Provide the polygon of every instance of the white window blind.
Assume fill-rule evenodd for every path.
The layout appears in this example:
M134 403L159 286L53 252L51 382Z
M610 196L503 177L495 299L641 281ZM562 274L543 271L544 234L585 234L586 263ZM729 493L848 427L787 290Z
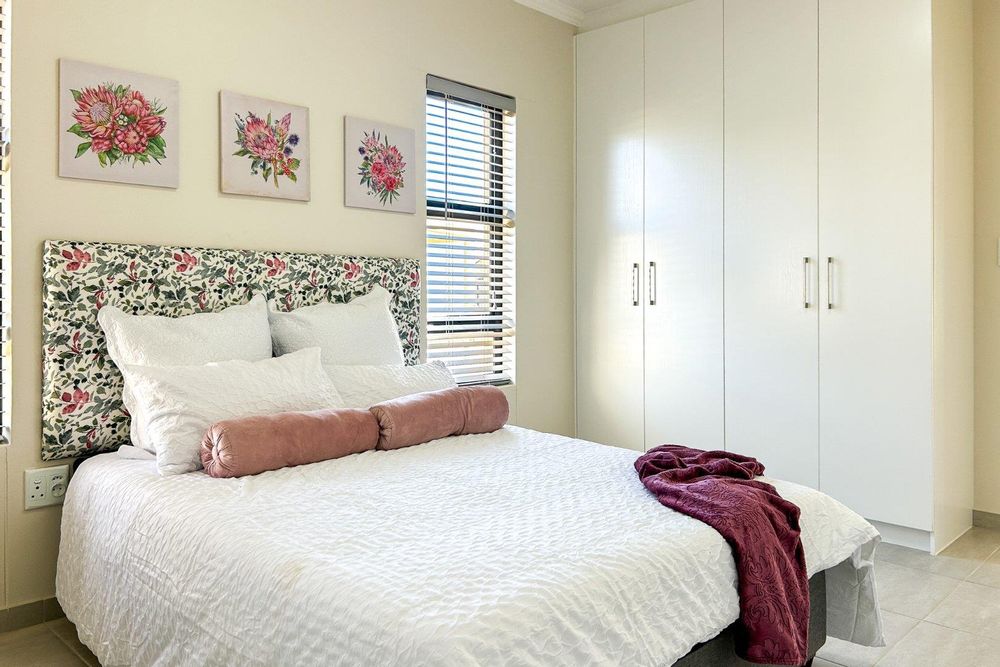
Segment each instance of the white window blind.
M0 228L0 445L9 441L10 389L10 370L8 336L9 328L9 305L10 251L9 226L10 217L9 208L9 176L8 169L10 101L10 30L9 15L10 9L8 0L0 0L0 164Z
M428 359L444 361L460 384L505 384L514 381L515 303L514 277L515 221L515 104L513 98L428 75L427 80L426 113L427 268L426 273L428 333Z

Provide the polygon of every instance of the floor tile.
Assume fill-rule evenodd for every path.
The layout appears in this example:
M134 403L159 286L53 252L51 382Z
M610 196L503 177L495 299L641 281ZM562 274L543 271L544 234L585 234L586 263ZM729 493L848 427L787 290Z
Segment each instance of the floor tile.
M45 625L38 625L0 635L0 667L78 667L86 664L76 655L53 633Z
M957 587L961 582L957 580L902 566L886 561L881 561L875 564L877 590L882 609L900 614L916 619L923 619Z
M922 622L888 652L886 656L878 663L879 667L921 667L968 666L984 667L1000 665L1000 643L927 622Z
M928 621L951 628L983 636L996 641L1000 641L1000 594L995 588L967 582L962 582L943 602L926 617Z
M90 650L79 639L75 626L67 618L63 618L46 624L52 632L53 632L79 657L88 665L92 667L99 667L99 661Z
M918 620L887 611L882 611L886 641L887 647L866 647L830 637L816 655L844 667L869 667L873 665L918 624Z
M969 581L983 585L1000 588L1000 551L996 552L976 570L968 577Z
M963 535L941 552L940 556L961 559L983 561L1000 548L1000 530L978 527L973 527Z
M974 571L983 562L982 560L941 554L935 557L924 551L886 543L882 543L878 547L876 553L876 560L883 561L944 576L960 579L964 579Z
M812 667L842 667L837 665L822 658L817 656L812 663Z

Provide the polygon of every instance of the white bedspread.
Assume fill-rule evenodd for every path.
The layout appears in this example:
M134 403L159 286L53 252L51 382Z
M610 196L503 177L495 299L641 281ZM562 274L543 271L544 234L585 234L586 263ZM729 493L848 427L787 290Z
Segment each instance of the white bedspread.
M57 581L58 599L83 640L105 664L164 665L667 665L738 618L735 567L727 543L709 526L661 506L639 481L632 465L638 453L508 426L493 434L449 438L392 452L376 452L239 479L212 479L200 472L163 478L152 463L103 455L82 464L69 487L64 509ZM878 535L870 524L826 495L794 484L769 480L802 510L802 537L810 575L844 562L829 578L830 633L869 644L882 639L870 559Z

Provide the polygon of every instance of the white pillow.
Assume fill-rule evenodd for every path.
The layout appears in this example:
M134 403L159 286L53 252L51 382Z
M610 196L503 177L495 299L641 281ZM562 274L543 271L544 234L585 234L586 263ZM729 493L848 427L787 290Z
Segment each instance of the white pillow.
M346 407L353 408L367 408L379 402L411 394L457 387L452 375L443 362L436 361L412 366L386 365L333 365L325 364L324 368L343 399Z
M269 313L274 352L278 356L309 347L321 347L323 364L350 365L367 365L404 364L404 359L397 326L390 310L391 294L380 286L375 286L370 293L344 304L324 303L299 308L289 312L278 312L273 303Z
M123 370L145 423L141 425L155 450L158 470L163 475L184 473L200 468L200 443L207 428L219 420L292 411L303 411L343 407L343 403L336 389L322 368L319 348L311 348L280 357L253 362L240 360L211 363L199 366L180 366L166 367L125 365Z
M218 312L194 314L176 318L163 316L130 314L113 305L104 306L98 313L98 321L105 333L109 355L119 369L126 365L144 365L161 366L194 365L237 359L252 361L270 358L272 353L266 301L263 294L257 293L248 303L230 307ZM134 400L126 377L122 400L131 417L130 438L133 445L151 452L155 451L141 427L146 419L136 411L141 409Z
M105 334L110 357L120 368L123 364L153 366L200 365L206 363L238 359L252 361L271 358L272 352L266 300L263 294L255 294L249 303L230 307L218 312L194 314L175 318L152 315L131 315L112 305L105 306L98 311L98 320Z

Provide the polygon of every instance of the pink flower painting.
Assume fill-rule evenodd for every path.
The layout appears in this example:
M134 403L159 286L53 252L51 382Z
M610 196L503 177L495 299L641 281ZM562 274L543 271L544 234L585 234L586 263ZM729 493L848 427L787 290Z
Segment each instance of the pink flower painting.
M65 59L60 59L59 175L65 177L140 184L175 188L178 184L178 83L173 80Z
M397 212L411 213L415 211L415 190L412 181L412 162L414 154L415 135L413 130L347 116L345 120L345 205Z
M269 112L264 120L250 112L244 118L237 113L235 117L237 151L232 155L249 158L251 174L260 176L264 182L272 181L275 188L280 188L279 178L284 178L294 182L298 181L296 173L302 163L299 158L293 156L295 149L301 139L298 135L290 132L292 113L287 113L278 120L273 121Z

